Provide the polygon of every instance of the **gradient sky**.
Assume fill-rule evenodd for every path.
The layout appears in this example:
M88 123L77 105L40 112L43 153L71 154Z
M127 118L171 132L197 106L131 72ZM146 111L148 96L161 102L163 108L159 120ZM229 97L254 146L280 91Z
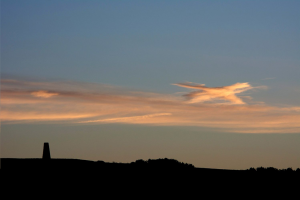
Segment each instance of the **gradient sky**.
M201 167L235 169L246 169L252 167L300 168L300 11L300 1L277 0L242 1L87 1L1 0L1 157L22 158L41 158L44 141L50 143L51 157L56 158L71 158L112 162L130 162L140 159L172 158Z

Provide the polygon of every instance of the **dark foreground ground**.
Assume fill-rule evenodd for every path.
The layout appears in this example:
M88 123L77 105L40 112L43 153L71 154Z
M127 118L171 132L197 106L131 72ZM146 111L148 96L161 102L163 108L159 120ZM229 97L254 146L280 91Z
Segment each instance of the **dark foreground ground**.
M195 168L193 165L180 162L172 159L140 160L130 163L107 163L103 161L93 161L74 159L29 159L1 158L0 180L2 184L0 190L11 195L11 200L16 196L26 197L24 194L39 196L37 198L45 198L52 195L53 198L61 198L60 193L64 194L64 197L71 198L77 198L80 194L83 199L97 198L102 199L116 199L117 197L139 199L147 199L151 197L157 199L176 199L180 197L182 199L192 199L196 195L197 199L206 199L205 196L209 196L208 199L222 198L228 197L232 198L243 199L247 197L257 198L257 196L264 198L277 197L280 193L286 200L292 194L298 191L300 184L300 170L267 168L250 168L246 170L234 170L199 168ZM110 198L104 198L106 194ZM38 192L42 192L40 196Z
M110 163L102 161L94 161L75 159L52 159L28 158L20 159L22 158L1 158L1 167L4 171L9 170L21 171L26 170L45 170L43 169L52 170L62 170L66 171L80 170L97 171L101 170L110 171L120 171L124 172L129 171L149 172L153 171L160 172L168 172L172 171L181 172L189 172L197 174L241 174L295 174L293 175L300 174L300 168L294 170L290 168L284 169L278 169L270 167L266 168L262 167L255 168L251 168L244 170L213 169L209 168L196 168L191 164L183 163L173 159L166 159L168 158L160 159L138 160L134 162L128 163L115 163L117 162Z

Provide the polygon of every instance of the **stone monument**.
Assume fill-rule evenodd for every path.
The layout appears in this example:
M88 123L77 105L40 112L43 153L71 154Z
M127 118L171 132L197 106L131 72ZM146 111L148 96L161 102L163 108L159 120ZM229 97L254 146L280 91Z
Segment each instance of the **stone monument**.
M43 154L43 158L44 160L48 160L51 159L50 152L50 150L49 143L44 143Z

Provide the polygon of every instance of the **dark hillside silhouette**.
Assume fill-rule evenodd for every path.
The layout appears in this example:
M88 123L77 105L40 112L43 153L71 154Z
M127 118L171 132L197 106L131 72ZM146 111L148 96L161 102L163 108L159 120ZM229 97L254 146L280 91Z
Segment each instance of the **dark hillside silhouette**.
M73 196L78 198L78 192L82 192L86 194L100 194L103 198L106 191L114 190L108 194L113 198L117 193L124 197L147 197L151 195L159 198L163 192L169 198L178 197L181 192L183 200L189 197L185 195L193 194L190 198L197 196L201 197L207 195L214 197L218 195L237 195L239 191L243 191L246 196L257 193L255 196L261 195L264 190L269 198L271 191L277 191L276 187L281 187L280 192L285 187L293 188L291 184L300 180L300 169L292 170L291 168L280 170L271 167L267 168L262 167L245 170L231 170L221 169L199 168L195 167L191 164L180 162L174 159L165 158L144 160L140 159L130 163L122 163L73 159L65 159L51 158L49 144L45 143L42 158L1 158L0 180L4 183L3 191L16 190L10 193L11 199L15 193L22 195L22 189L30 193L39 194L39 199L41 193L35 191L42 191L46 194L54 194L58 197L62 191L69 197ZM298 191L298 188L294 188L293 191ZM140 196L136 196L141 192Z
M148 172L187 172L195 174L229 174L233 175L252 174L296 174L300 175L300 169L294 170L292 168L282 169L278 169L271 167L266 168L262 167L254 168L252 167L246 170L232 170L220 169L200 168L196 168L191 164L180 162L174 159L163 158L157 159L149 159L145 161L141 159L135 161L130 163L118 163L114 162L112 163L101 161L94 161L75 159L56 159L51 158L50 153L50 148L49 143L44 143L43 154L42 159L38 158L26 158L22 159L16 158L1 158L1 169L8 170L16 170L21 171L26 170L34 170L36 171L45 169L54 170L66 170L70 171L74 170L79 171L88 171L93 170L121 172L130 172L128 171L145 173Z

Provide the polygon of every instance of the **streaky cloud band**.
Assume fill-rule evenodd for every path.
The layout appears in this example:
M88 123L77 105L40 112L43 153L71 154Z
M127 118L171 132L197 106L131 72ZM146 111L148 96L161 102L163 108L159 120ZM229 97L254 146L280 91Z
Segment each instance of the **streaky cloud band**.
M250 96L244 96L238 97L237 94L256 88L263 88L263 86L253 87L248 82L213 88L207 87L203 84L183 83L173 84L181 87L188 88L197 90L183 95L189 101L185 101L177 94L167 94L132 90L116 86L93 83L85 83L73 81L66 81L52 82L42 81L7 80L1 79L1 119L2 123L43 123L90 124L116 123L139 124L159 126L190 126L216 128L226 132L249 133L300 133L300 111L299 106L282 107L270 106L262 103L258 104L254 102Z

